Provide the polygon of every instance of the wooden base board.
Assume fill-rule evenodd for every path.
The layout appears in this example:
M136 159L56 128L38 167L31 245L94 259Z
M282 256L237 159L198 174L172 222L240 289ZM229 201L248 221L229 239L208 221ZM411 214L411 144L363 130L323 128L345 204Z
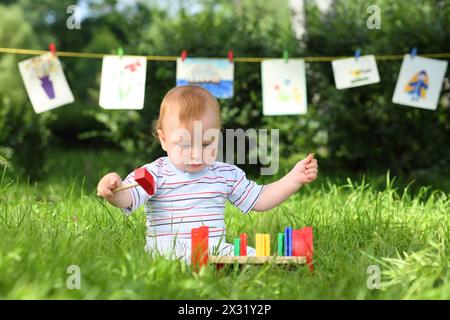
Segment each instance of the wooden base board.
M303 256L208 256L208 262L212 264L263 264L267 263L278 264L305 264L307 259Z

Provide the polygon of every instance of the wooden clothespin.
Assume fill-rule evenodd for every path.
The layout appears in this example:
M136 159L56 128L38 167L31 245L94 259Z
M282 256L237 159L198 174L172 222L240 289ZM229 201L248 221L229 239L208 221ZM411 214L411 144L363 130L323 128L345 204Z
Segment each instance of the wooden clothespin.
M230 49L228 52L228 59L231 64L233 61L233 50Z
M117 50L117 55L120 57L118 58L122 58L124 54L124 49L122 47L118 47Z
M54 43L53 42L49 44L49 51L51 52L53 56L56 56L56 47Z
M283 52L283 58L286 64L287 62L288 64L289 55L288 50L285 49Z
M354 56L356 61L358 61L359 58L361 54L361 50L359 48L355 50L355 52Z
M187 57L187 50L182 50L181 55L181 61L184 62L184 61Z

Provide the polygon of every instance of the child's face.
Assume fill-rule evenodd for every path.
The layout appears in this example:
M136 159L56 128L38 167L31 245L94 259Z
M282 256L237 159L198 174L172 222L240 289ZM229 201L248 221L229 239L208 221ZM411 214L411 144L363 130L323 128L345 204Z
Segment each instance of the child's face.
M170 112L166 115L162 124L162 130L158 130L159 139L163 148L167 153L170 160L180 171L193 173L201 171L207 166L214 162L217 156L217 150L219 135L219 129L217 121L217 116L214 110L209 107L199 120L189 122L185 124L180 123L178 112Z

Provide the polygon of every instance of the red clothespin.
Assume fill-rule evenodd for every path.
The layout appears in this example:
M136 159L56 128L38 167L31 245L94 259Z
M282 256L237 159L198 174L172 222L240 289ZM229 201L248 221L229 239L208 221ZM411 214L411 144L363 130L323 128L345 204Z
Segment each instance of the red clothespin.
M56 47L54 43L52 43L54 42L50 43L49 47L49 51L54 55L52 56L56 56Z
M184 61L186 59L187 55L187 51L186 50L182 50L181 55L181 60Z
M233 61L233 50L230 49L228 52L228 59L231 64Z

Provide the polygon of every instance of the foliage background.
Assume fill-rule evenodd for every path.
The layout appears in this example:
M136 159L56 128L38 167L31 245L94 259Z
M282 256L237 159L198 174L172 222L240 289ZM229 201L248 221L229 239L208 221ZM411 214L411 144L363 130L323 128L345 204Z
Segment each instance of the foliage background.
M450 52L450 2L425 0L399 1L389 0L367 1L356 0L334 1L326 12L320 11L315 1L305 1L306 31L301 40L295 38L291 24L291 14L287 2L238 0L164 1L77 1L86 10L80 30L68 30L66 9L73 1L2 0L0 4L0 46L6 47L46 49L49 42L56 42L57 50L108 53L114 53L120 45L130 54L178 55L185 48L191 56L215 57L225 56L231 47L236 57L261 56L278 58L286 48L291 56L351 56L356 48L361 48L363 54L404 54L414 46L422 53ZM414 179L420 183L433 184L446 189L450 170L450 118L450 86L448 69L437 112L395 105L391 101L401 61L378 61L381 83L347 90L336 90L330 63L307 63L308 115L263 117L260 69L259 63L235 63L235 95L233 99L221 101L224 128L280 128L281 174L306 153L312 151L318 155L322 169L331 174L384 174L387 170L407 181ZM98 106L101 59L60 58L76 100L74 104L38 115L33 112L18 72L17 62L30 56L1 54L0 61L0 154L9 161L9 174L37 179L46 173L47 161L57 149L113 148L123 152L123 162L131 168L162 155L159 145L150 135L151 121L157 117L160 102L165 93L175 85L175 62L148 61L145 108L141 111L107 111ZM381 10L381 30L369 30L366 26L367 6L377 4ZM246 170L255 175L258 171L257 166L246 166Z

